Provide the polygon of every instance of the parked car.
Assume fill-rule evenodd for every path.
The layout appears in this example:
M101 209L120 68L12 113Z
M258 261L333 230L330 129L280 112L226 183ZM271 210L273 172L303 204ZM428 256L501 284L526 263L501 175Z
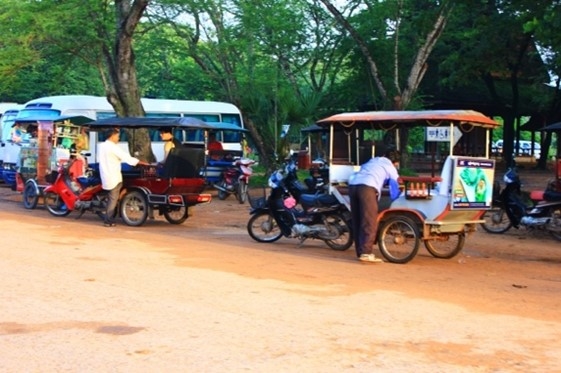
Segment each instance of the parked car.
M541 147L538 142L534 142L534 150L532 155L532 142L525 140L519 140L519 148L517 154L516 151L516 142L514 142L513 147L514 150L517 156L529 156L533 155L537 159L539 159L541 155ZM492 152L495 154L502 154L503 150L503 140L501 139L492 144Z

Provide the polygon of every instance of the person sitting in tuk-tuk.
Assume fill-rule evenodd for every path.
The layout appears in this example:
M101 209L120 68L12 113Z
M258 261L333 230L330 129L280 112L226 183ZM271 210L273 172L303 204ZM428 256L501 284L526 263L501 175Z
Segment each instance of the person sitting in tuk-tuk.
M222 154L223 148L222 143L216 139L216 134L212 131L209 135L208 145L207 145L210 157L213 160L219 160L222 158Z
M172 148L179 147L182 145L180 141L174 137L173 133L171 128L162 127L159 131L162 141L164 141L164 158L161 163L163 164L167 158Z

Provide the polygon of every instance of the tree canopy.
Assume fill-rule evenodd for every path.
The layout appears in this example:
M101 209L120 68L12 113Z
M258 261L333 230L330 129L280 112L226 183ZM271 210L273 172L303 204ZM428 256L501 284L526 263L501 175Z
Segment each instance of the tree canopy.
M271 157L263 162L272 161L286 149L278 137L282 123L292 123L293 140L298 138L299 129L322 117L336 112L400 108L441 108L447 105L463 105L505 118L505 138L517 136L520 115L533 115L528 108L543 115L546 122L561 120L561 101L559 89L561 38L560 1L500 0L352 0L342 4L325 0L300 0L247 2L236 0L76 0L56 1L0 0L3 11L0 15L0 92L1 100L22 102L42 96L60 94L90 94L106 96L120 116L143 116L140 97L229 101L240 107L259 153ZM150 159L149 145L135 145L143 158ZM553 88L546 86L552 75Z

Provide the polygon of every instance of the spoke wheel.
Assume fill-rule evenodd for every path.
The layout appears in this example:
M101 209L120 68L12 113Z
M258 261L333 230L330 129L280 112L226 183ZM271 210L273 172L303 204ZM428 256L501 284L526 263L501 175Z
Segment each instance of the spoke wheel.
M219 200L225 200L229 195L229 193L222 190L218 189L218 196ZM226 184L223 180L219 182L219 186L225 189L226 188Z
M51 192L45 194L44 199L44 203L46 208L48 212L55 216L61 217L66 216L71 212L67 207L58 194Z
M347 221L346 221L339 215L331 215L326 218L326 224L328 224L329 228L337 231L338 237L335 239L329 240L325 240L326 243L331 249L339 251L344 251L348 249L352 246L353 242L353 237L352 230Z
M248 186L245 180L239 180L237 187L237 199L240 204L244 204L246 202L247 198L248 190Z
M483 216L485 222L481 224L482 227L486 232L494 234L499 234L503 233L507 231L512 227L512 223L510 221L506 212L503 208L497 207L493 207L485 212Z
M188 209L186 206L174 207L167 206L163 213L163 214L165 218L170 224L174 224L178 225L183 223L188 217Z
M403 264L412 260L416 255L418 251L420 243L420 236L418 227L412 219L404 216L398 217L390 217L387 221L383 222L379 230L378 237L378 245L381 253L387 261L394 263Z
M269 242L274 242L282 237L282 232L276 222L273 216L266 211L256 213L256 214L252 216L248 222L247 227L248 232L251 238L258 242L266 243Z
M551 213L552 220L550 224L550 225L554 230L550 230L550 233L556 240L561 241L561 210L559 209L554 209Z
M39 198L39 194L37 188L37 186L32 182L27 182L24 187L23 194L23 204L26 209L35 209L38 203Z
M425 246L428 252L433 256L437 258L445 259L449 259L457 255L463 248L465 241L465 236L462 232L461 234L442 235L433 240L428 240L424 241Z
M137 191L133 191L126 194L122 199L120 205L120 209L121 217L126 224L130 226L139 226L145 223L147 219L148 215L148 205L145 196L141 192Z

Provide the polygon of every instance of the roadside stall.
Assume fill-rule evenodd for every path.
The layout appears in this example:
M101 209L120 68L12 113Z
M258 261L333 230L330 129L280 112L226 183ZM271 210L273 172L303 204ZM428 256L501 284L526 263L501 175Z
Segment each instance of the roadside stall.
M53 118L30 117L16 119L14 123L14 133L19 132L16 136L21 136L20 141L17 142L19 149L16 160L15 176L16 190L23 192L23 203L25 208L31 209L35 208L45 186L51 183L60 164L67 162L70 158L70 147L77 142L81 134L81 125L93 120L83 116L62 116Z
M462 250L467 234L476 231L476 225L483 222L482 216L491 206L495 163L489 156L490 129L497 127L498 123L478 112L463 110L445 110L441 111L402 111L342 113L318 121L317 125L329 130L329 191L350 209L347 185L349 176L376 153L376 147L395 146L404 154L400 146L400 129L425 128L425 141L446 142L449 148L439 172L433 165L430 175L401 176L402 194L392 202L383 190L380 205L378 239L378 247L386 260L395 263L407 263L415 257L422 242L429 253L437 258L451 259ZM370 141L365 134L374 131L382 131L381 141ZM461 156L457 153L461 148Z

